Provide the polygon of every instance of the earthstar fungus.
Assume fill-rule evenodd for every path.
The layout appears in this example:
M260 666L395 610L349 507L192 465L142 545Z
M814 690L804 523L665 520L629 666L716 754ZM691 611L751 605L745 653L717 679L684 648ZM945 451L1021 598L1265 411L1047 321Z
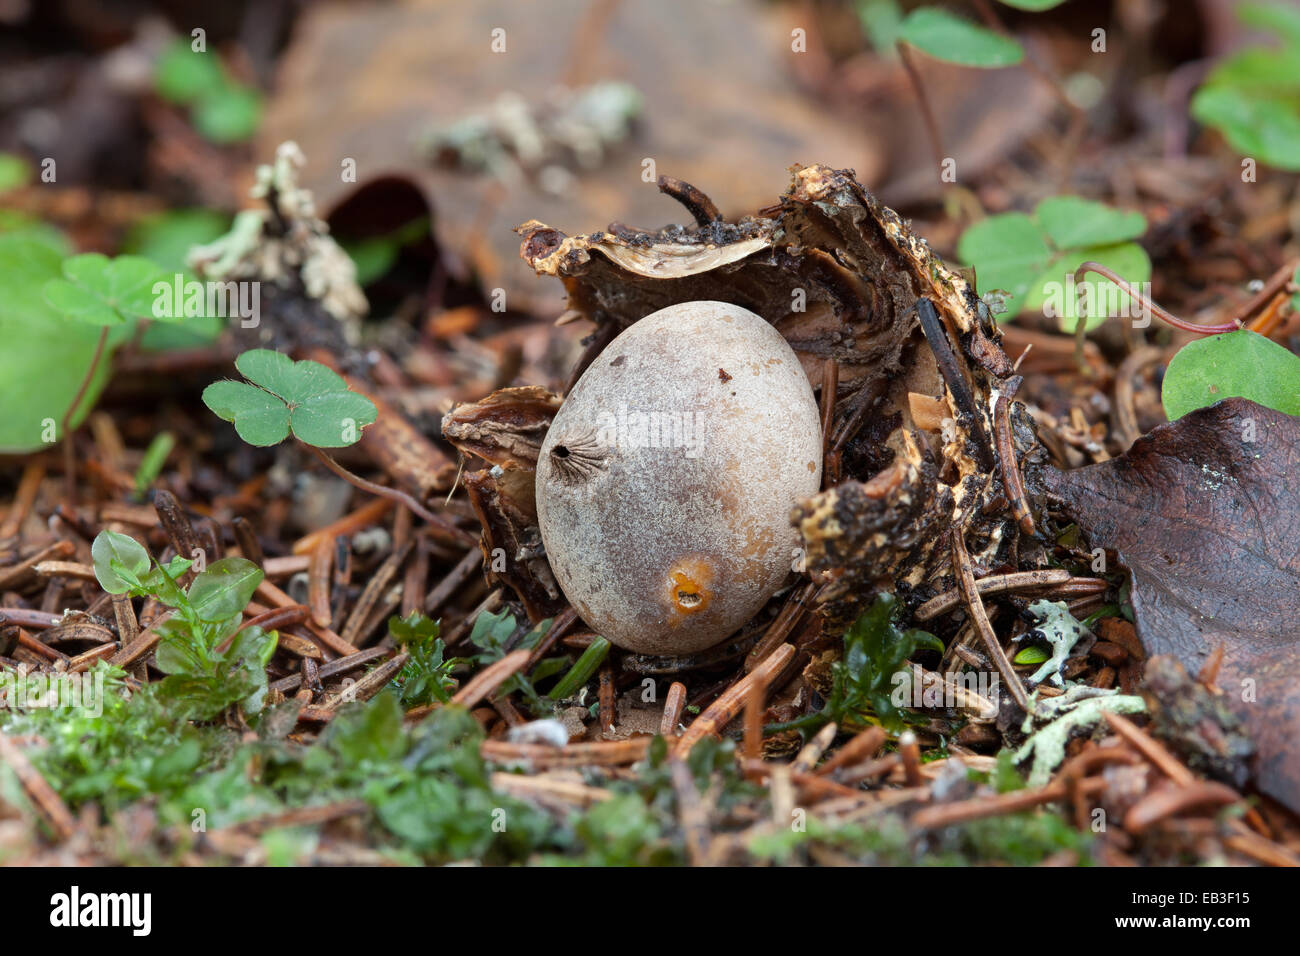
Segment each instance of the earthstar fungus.
M591 363L561 406L543 443L536 472L536 513L550 566L562 590L589 626L618 646L644 654L687 654L716 644L751 619L791 574L799 553L797 535L789 520L790 510L820 487L822 444L817 403L797 357L778 332L758 315L726 302L696 301L665 307L626 329Z

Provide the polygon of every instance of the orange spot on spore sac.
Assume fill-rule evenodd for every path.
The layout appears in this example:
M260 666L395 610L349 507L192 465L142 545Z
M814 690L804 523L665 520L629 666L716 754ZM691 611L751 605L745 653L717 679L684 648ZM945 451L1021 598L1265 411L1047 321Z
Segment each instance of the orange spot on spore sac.
M714 576L712 563L701 558L691 557L679 560L670 571L668 576L669 592L669 605L682 615L689 615L704 610L710 603L712 596L711 586Z

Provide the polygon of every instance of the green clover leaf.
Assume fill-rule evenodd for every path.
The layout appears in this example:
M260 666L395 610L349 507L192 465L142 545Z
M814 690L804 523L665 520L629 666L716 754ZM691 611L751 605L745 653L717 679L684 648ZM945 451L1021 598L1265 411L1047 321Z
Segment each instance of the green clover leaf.
M1291 3L1241 3L1235 11L1242 22L1270 35L1270 44L1248 47L1224 59L1214 68L1190 101L1190 112L1197 121L1216 128L1240 155L1285 170L1300 170L1300 11Z
M1150 279L1151 263L1144 249L1133 240L1145 233L1147 223L1140 213L1115 209L1104 204L1074 196L1056 196L1041 201L1031 215L1015 211L988 217L966 229L959 241L957 253L962 262L975 267L981 292L997 289L1006 291L1007 316L1040 309L1050 302L1055 307L1062 331L1073 331L1078 321L1078 300L1067 292L1068 277L1085 261L1098 261L1136 285ZM1097 280L1099 290L1114 291L1107 299L1118 309L1128 309L1131 299L1106 280ZM1093 309L1087 319L1089 329L1104 322L1107 313Z
M225 144L250 139L260 124L263 108L262 95L258 90L234 80L215 53L193 51L188 40L177 40L159 59L155 73L155 87L159 95L170 102L191 107L194 126L201 135L213 142Z
M362 427L376 421L378 411L369 399L349 389L344 379L328 367L310 360L295 361L282 353L261 348L240 354L235 365L251 384L227 380L210 384L202 396L205 403L218 416L233 423L241 438L254 446L268 446L280 443L290 432L306 444L321 448L344 447L358 441Z
M154 315L154 284L168 279L157 266L149 260L139 256L122 256L112 259L96 252L69 257L62 265L62 278L51 279L44 284L43 293L46 303L64 316L95 326L115 326L137 318L169 320L167 316Z
M992 68L1012 66L1024 60L1024 50L1016 40L999 34L941 9L923 6L914 11L902 22L899 38L936 59L969 67Z

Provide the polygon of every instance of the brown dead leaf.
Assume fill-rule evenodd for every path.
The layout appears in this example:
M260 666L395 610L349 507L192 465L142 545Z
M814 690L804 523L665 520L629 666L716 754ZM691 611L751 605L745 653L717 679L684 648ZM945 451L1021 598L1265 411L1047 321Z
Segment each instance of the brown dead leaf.
M435 231L443 248L460 257L460 272L476 271L486 288L505 288L512 309L559 313L561 290L553 283L538 283L518 257L513 227L534 217L577 232L604 228L614 219L645 224L679 217L680 209L643 176L643 159L653 159L658 173L679 177L711 192L724 211L750 211L767 202L790 162L815 157L836 166L855 168L863 181L874 181L882 168L879 149L865 132L817 109L789 79L790 35L766 27L765 10L757 3L700 4L687 0L616 4L594 20L586 19L595 5L579 0L534 3L409 0L384 5L312 4L298 22L262 130L261 152L268 154L285 138L297 141L311 161L303 181L326 211L356 187L341 180L339 163L353 158L360 183L389 172L409 175L426 189L433 207ZM505 91L533 100L560 82L590 83L601 79L628 82L641 92L645 107L635 134L610 153L601 169L576 172L578 186L559 196L526 181L509 188L488 176L435 167L417 156L416 138L429 124L446 124L489 106ZM506 53L491 53L492 29L505 28Z
M1152 430L1120 458L1066 473L1049 468L1043 476L1048 491L1089 536L1091 545L1115 549L1133 577L1132 600L1138 631L1148 655L1171 654L1195 674L1218 644L1227 647L1218 681L1227 701L1248 727L1258 750L1253 769L1260 791L1300 811L1300 687L1293 678L1300 666L1300 420L1235 397Z

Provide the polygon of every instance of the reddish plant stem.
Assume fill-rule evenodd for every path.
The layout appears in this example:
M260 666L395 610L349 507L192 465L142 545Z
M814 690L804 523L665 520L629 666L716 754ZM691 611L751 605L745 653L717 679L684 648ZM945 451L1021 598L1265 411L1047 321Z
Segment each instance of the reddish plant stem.
M1074 275L1076 284L1080 283L1088 272L1098 274L1109 280L1167 324L1179 329L1201 335L1221 334L1238 330L1243 327L1239 318L1220 325L1194 325L1173 315L1145 296L1132 285L1109 268L1095 261L1086 261L1077 268ZM1078 316L1075 334L1075 356L1080 368L1084 370L1083 349L1087 324L1083 316Z
M322 449L303 443L332 472L359 489L401 504L428 523L437 527L454 539L473 544L473 539L445 518L431 512L420 504L413 496L399 489L381 485L367 480L353 473L340 464Z
M64 444L65 478L69 503L75 506L76 498L75 454L71 438L71 422L90 386L104 352L109 332L109 326L102 326L91 362L70 405L66 411L60 424L60 437Z
M919 71L913 61L906 42L900 41L895 44L898 55L917 98L936 163L942 171L945 156L940 131Z

